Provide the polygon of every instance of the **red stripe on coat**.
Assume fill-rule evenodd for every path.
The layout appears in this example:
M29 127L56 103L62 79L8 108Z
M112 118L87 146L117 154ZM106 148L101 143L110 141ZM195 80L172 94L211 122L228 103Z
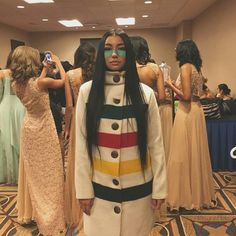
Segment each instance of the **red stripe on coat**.
M111 134L99 132L97 134L97 145L100 146L105 147L118 149L128 147L136 146L137 144L137 134L136 132L130 133L124 133L120 135L115 134Z

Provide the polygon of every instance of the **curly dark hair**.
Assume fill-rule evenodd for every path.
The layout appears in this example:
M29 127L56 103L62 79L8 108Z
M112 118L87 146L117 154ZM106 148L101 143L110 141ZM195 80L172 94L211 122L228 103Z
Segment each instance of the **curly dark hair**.
M31 78L39 76L39 72L41 67L40 55L38 50L34 48L26 46L18 46L13 52L11 59L10 69L12 73L13 82L14 81L18 84L23 84L27 82Z
M131 41L133 48L134 52L136 61L140 64L142 65L146 65L148 62L152 62L151 55L149 52L149 49L147 41L143 38L139 36L137 37L133 37L132 36Z
M82 68L82 75L84 82L86 82L92 79L93 73L94 73L95 61L96 50L94 46L89 43L85 42L86 43L82 43L77 49L74 55L74 63L73 67L74 69L78 68Z
M202 60L197 46L194 41L190 39L186 39L186 40L181 41L177 44L176 51L176 60L179 61L179 67L180 67L184 64L189 63L193 64L196 68L199 73L201 70L202 64Z
M224 84L219 84L218 86L219 90L222 90L225 96L226 95L230 95L231 89L229 89L228 85L223 83Z

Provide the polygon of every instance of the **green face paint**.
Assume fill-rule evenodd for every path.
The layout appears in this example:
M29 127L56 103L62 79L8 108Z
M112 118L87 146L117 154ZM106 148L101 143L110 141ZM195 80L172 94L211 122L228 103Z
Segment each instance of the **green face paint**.
M105 58L112 57L113 53L114 53L118 56L124 58L126 58L126 52L125 48L112 49L110 48L105 48L104 52L104 56Z

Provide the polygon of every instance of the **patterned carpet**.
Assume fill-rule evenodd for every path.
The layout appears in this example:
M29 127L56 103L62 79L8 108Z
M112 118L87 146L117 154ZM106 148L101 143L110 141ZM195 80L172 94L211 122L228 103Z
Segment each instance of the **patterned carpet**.
M178 213L168 213L164 220L161 222L156 222L155 226L150 236L155 236L159 235L164 236L197 236L195 235L204 236L224 236L228 235L232 236L236 236L236 173L228 172L219 172L214 174L217 204L216 208L212 209L204 210L200 212L183 210ZM27 235L39 236L39 234L36 225L22 226L15 223L17 214L15 207L16 203L17 186L8 186L0 185L0 236L10 236L14 235L29 236ZM67 233L67 235L79 235L75 232L71 234Z

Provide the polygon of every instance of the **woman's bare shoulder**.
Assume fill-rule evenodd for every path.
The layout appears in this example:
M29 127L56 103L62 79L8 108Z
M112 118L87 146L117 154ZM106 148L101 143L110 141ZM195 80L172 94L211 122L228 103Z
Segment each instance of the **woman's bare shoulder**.
M193 65L190 63L186 63L184 64L179 68L182 70L192 70Z
M4 69L0 70L0 79L2 79L7 76L10 76L11 72L9 69Z

